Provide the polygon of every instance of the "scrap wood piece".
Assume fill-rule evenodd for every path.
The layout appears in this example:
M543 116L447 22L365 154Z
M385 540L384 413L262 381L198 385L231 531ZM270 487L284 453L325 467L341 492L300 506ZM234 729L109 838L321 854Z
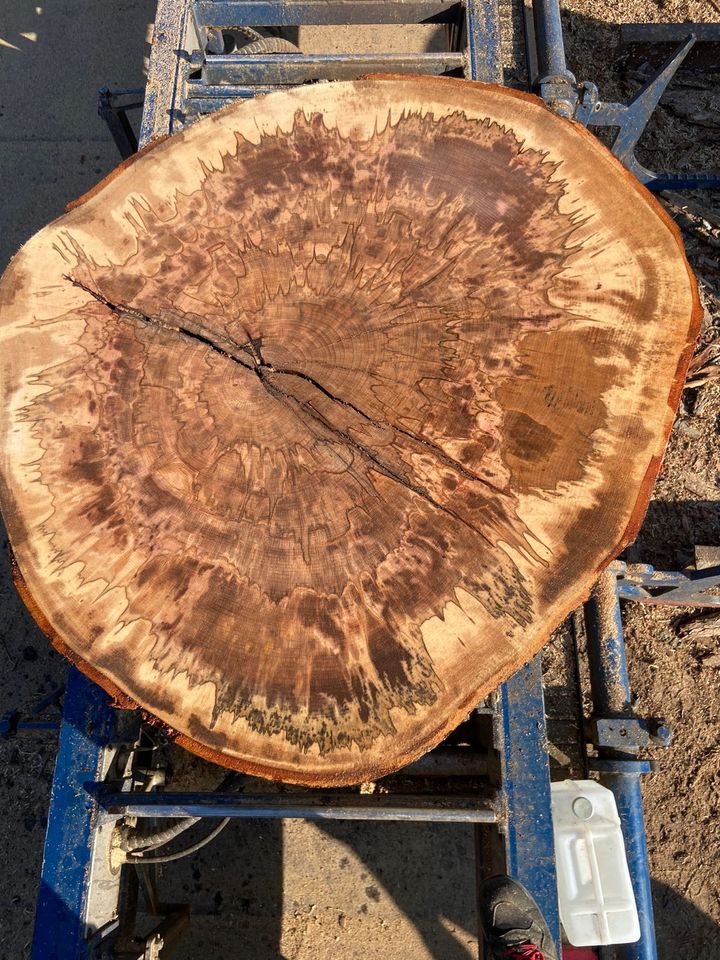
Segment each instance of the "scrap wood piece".
M401 766L439 742L485 694L535 654L559 621L585 597L599 570L631 539L640 522L667 438L700 318L697 290L676 229L659 205L589 133L549 112L532 96L465 81L391 77L297 88L217 112L137 158L23 247L0 282L4 402L0 419L0 495L25 598L56 646L109 691L159 718L187 747L222 764L265 776L321 786L368 781Z
M704 385L714 380L720 379L720 345L712 343L707 345L693 357L689 366L685 388L696 388Z
M683 639L697 640L707 638L720 639L720 613L714 612L700 611L683 618L676 626L676 634ZM720 653L706 656L702 659L702 666L720 666Z

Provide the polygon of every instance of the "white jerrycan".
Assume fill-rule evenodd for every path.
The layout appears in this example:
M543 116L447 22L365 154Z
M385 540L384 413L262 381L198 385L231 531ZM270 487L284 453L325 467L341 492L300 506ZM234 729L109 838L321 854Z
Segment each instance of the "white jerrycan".
M591 780L568 780L551 784L552 806L560 917L567 938L573 946L605 945L637 942L640 936L639 922L614 795L610 790Z

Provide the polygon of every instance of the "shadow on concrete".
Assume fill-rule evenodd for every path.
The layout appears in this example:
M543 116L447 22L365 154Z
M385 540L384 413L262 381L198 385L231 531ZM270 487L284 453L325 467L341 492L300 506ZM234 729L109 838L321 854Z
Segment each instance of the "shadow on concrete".
M102 121L97 115L97 90L104 84L121 87L144 85L143 59L148 53L146 36L156 8L153 0L118 0L112 3L97 3L90 0L14 0L0 9L0 190L2 198L0 241L0 270L28 237L63 212L66 204L84 193L119 162L118 154Z
M350 822L327 821L318 824L320 830L327 836L349 848L367 869L369 877L358 885L367 901L378 901L384 895L391 899L417 931L429 955L440 960L470 960L474 955L453 933L459 929L477 937L476 896L476 872L472 829L446 824L400 823L361 824Z
M254 960L286 960L280 949L282 906L282 847L280 822L246 821L233 830L232 844L238 852L238 889L218 889L206 875L207 867L191 861L186 871L191 879L181 886L193 903L191 926L172 955L175 960L197 960L198 956L250 957ZM438 867L420 863L406 878L403 893L389 887L381 848L370 839L374 831L362 831L366 836L350 837L345 824L335 824L329 833L363 857L372 877L368 889L385 892L394 898L421 935L427 955L437 960L471 960L476 954L458 942L441 921L464 926L471 918L452 906L452 900L463 900L462 892L432 873ZM691 902L660 881L652 881L658 959L716 960L720 927ZM78 919L51 888L41 887L42 918L35 936L42 960L62 960L79 931ZM366 955L373 952L369 942L364 945L344 942L341 918L334 947L336 956ZM257 851L258 836L264 839L263 851ZM262 853L256 861L248 860L254 854ZM432 907L425 903L426 897L432 897ZM317 908L324 909L320 897ZM406 839L402 828L399 839ZM397 953L397 960L407 955ZM409 853L414 846L411 838Z
M720 942L720 926L691 901L663 882L652 880L652 889L655 920L658 960L716 960Z

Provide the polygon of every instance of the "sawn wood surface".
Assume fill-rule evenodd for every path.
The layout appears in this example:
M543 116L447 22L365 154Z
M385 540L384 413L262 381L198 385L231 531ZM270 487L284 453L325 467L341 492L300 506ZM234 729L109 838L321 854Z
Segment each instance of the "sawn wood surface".
M138 156L21 249L0 282L0 498L26 601L57 647L126 705L139 704L196 752L233 768L295 782L330 786L377 778L429 749L460 721L480 698L530 658L637 529L662 455L699 321L698 294L675 227L653 198L583 129L552 114L531 96L466 81L388 77L300 88L228 107Z

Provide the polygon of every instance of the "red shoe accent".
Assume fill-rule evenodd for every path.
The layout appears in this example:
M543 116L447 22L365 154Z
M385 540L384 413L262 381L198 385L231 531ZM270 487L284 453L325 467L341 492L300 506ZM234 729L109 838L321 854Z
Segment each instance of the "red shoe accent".
M540 949L535 945L530 942L511 946L506 949L502 955L505 960L544 960L544 955Z

